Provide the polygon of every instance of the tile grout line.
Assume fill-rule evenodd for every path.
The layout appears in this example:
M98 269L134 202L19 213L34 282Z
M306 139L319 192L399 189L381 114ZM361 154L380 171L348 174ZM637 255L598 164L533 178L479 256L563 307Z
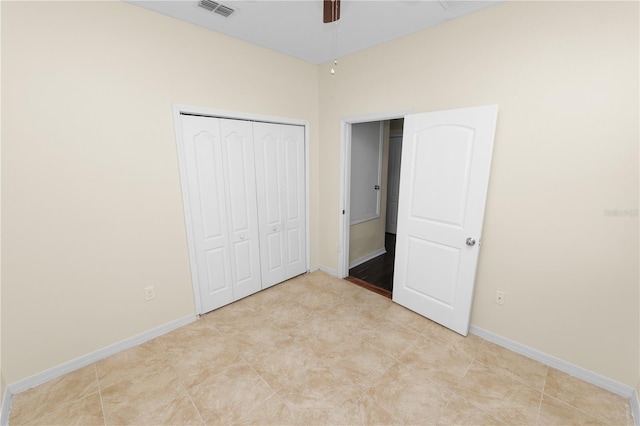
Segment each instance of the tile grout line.
M190 401L191 401L192 405L196 411L196 412L204 424L206 425L206 421L204 419L197 406L193 400L187 388L183 384L179 377L179 382L180 384L183 388L186 394Z
M610 424L605 420L600 417L601 416L596 415L586 412L583 410L572 405L567 402L550 395L546 395L547 397L556 401L559 403L564 405L576 411L580 412L580 413L593 419L601 422L604 424Z
M439 424L440 419L443 417L446 410L449 405L455 394L454 390L453 392L452 390L446 403L442 408L435 423L435 424Z
M498 370L501 375L508 377L522 385L534 390L538 391L538 388L526 382L524 379L508 370L508 369L500 365L493 365L485 363L479 360L474 359L474 362L476 362L480 365L490 369L494 369ZM546 380L546 373L545 375L545 382Z
M273 392L269 397L265 399L265 401L267 400L277 393L277 390L272 387L266 380L254 367L242 354L242 353L238 352L238 355L249 367L260 379L266 385L270 388ZM260 405L263 403L259 404Z
M379 402L366 392L363 392L363 395L373 401L378 408L390 416L392 419L397 420L402 420L395 415L391 413L382 406Z
M478 407L474 404L468 401L463 397L457 394L456 391L463 381L464 380L476 359L478 350L476 352L469 363L464 373L456 386L452 392L452 396L447 404L448 407L450 401L453 397L454 395L466 402L468 404L470 404L475 407L486 413L487 412L483 409ZM484 346L484 340L480 346Z
M101 406L103 417L104 426L107 426L105 408L104 410L104 405L101 392L101 388L100 381L98 376L96 363L93 363L95 378L96 376L96 381L98 386L98 390Z
M604 424L610 424L608 420L601 416L600 411L596 414L594 413L590 413L582 409L567 401L556 396L551 395L547 395L548 397L557 401L564 405L581 413L596 420L600 421ZM552 367L548 367L549 372ZM579 379L577 380L584 381Z
M536 418L536 423L539 423L541 412L542 403L544 398L544 393L549 372L549 367L547 366L544 380L543 385L541 392L540 400Z
M178 380L178 384L183 388L184 392L187 396L191 402L196 412L204 424L206 425L206 421L204 419L197 406L193 400L191 395L189 391L183 382L183 377L179 374L178 370L170 358L166 349L166 345L161 340L156 337L155 339L158 343L164 350L163 352L163 356L166 362L174 372ZM201 316L199 316L197 320L201 320Z
M465 371L465 372L452 393L451 400L455 396L461 399L467 403L473 406L479 410L506 425L506 422L501 418L496 417L490 412L485 409L484 405L481 407L476 404L457 394L456 390L462 383L467 374L476 360L478 351L476 351ZM483 340L480 346L481 347L485 346L486 340L482 339ZM482 363L478 361L482 366ZM448 401L447 407L449 403Z
M471 368L471 367L476 360L479 350L480 349L485 346L486 340L483 339L482 343L481 343L480 347L474 354L472 358L471 356L471 361L467 367L464 374L463 375L461 381L464 379Z
M378 383L382 381L384 375L396 365L400 363L400 361L392 357L393 361L394 361L380 377L371 384L367 390L363 391L364 395L369 398L381 409L392 417L392 418L397 419L398 417L387 410L383 406L374 396L369 393ZM402 422L404 425L404 420L400 419Z

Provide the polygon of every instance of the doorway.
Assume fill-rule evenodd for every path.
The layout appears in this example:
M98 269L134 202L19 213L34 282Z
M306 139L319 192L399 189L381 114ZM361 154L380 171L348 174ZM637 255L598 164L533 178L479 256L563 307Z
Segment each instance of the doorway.
M344 120L342 146L343 160L342 165L343 215L341 225L339 275L391 298L393 284L399 179L399 162L401 150L403 118L412 111L404 111L373 117L366 117ZM376 167L376 155L363 151L361 139L367 128L375 130L378 125L380 141L379 177L367 167ZM371 204L368 210L357 204L364 198L375 200L376 191L379 205ZM368 137L371 150L378 144L370 129ZM365 190L372 193L371 198L363 194ZM362 186L363 175L367 176L365 186ZM361 163L366 162L365 167Z
M399 197L396 255L394 266L393 301L465 336L468 332L482 230L498 111L497 104L415 114L404 115L401 182ZM349 201L349 161L343 161L345 201ZM346 277L348 256L342 251L340 270ZM344 148L348 149L351 125L346 127ZM347 222L342 220L341 236L348 235ZM343 217L348 218L348 209L343 209ZM345 149L343 153L348 160L350 151ZM348 247L349 241L345 239L342 247Z

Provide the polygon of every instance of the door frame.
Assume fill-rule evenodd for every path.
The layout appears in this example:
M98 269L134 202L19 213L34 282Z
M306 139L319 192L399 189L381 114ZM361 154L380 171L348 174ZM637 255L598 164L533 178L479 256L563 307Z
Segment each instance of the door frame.
M414 112L413 108L403 110L393 111L358 116L346 117L341 119L341 148L340 171L340 200L338 254L338 269L337 274L339 278L343 278L349 275L349 250L350 228L350 198L351 164L351 139L352 125L359 123L391 120L405 117L405 116Z
M389 197L389 191L390 187L389 183L389 179L391 175L391 157L392 139L399 139L401 145L403 136L403 131L397 131L390 132L389 137L389 151L388 157L387 190L386 204L385 229L385 233L389 227ZM398 160L399 166L401 169L401 163L399 157ZM397 222L396 223L396 228L394 234L398 233L397 232ZM398 190L399 188L399 181L398 183ZM397 211L396 211L396 217L397 216ZM398 209L396 205L396 210Z
M309 168L309 121L271 116L224 110L220 110L181 104L173 104L172 106L179 173L188 249L192 285L196 310L196 314L200 315L204 313L202 308L198 283L195 250L195 243L192 238L193 228L187 183L186 160L180 117L182 114L186 114L217 118L290 125L304 126L305 174L305 229L306 243L305 270L309 272L310 258L310 242L309 181L310 177Z

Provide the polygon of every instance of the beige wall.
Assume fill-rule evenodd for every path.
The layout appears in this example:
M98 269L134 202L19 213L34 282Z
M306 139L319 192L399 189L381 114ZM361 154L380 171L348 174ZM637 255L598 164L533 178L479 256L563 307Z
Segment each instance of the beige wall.
M1 334L2 326L2 303L1 299L2 289L2 264L1 243L0 245L0 413L2 408L2 402L4 397L5 389L5 382L2 367L2 332ZM1 192L2 183L1 178L2 174L1 172L2 168L1 155L0 153L0 242L2 233L1 216L2 207L1 199L2 201ZM2 7L0 7L0 45L2 38L1 36L2 32ZM2 118L1 109L1 101L0 104L0 117ZM0 86L0 100L1 98L1 84ZM0 119L0 128L2 128L1 123L1 118ZM1 70L0 73L1 76Z
M2 264L1 243L0 245L0 412L1 412L5 390L5 381L2 366L2 329L2 301L1 297L2 291ZM0 237L2 233L1 216L1 188L0 191ZM1 156L0 158L0 177L1 175ZM0 23L1 21L1 11L0 13ZM0 179L0 189L1 187L1 177ZM1 117L1 111L0 114Z
M380 217L376 219L371 220L350 226L349 243L349 261L351 262L366 256L385 247L386 207L389 145L389 122L385 121L383 129L383 143L382 164L381 183L380 206Z
M2 264L1 245L0 243L0 413L2 408L2 402L4 397L5 389L5 382L2 367L2 339L1 335L2 325L1 327L2 311L1 309L2 305L1 299L2 289L2 276L1 269ZM1 192L1 168L1 154L0 156L0 242L1 240L2 229L1 222L1 199L2 201ZM2 24L2 7L0 7L0 45L2 38L1 39L2 30L1 32ZM2 127L1 124L1 101L0 104L0 128ZM1 84L0 86L0 100L1 98ZM0 74L1 76L1 69Z
M638 2L508 2L409 36L340 59L340 71L331 77L329 63L320 67L321 167L320 209L320 261L333 269L337 267L340 143L340 118L413 108L420 112L487 104L499 104L499 116L472 319L472 324L634 387L639 375L638 217L605 217L605 209L638 209L639 71ZM492 302L496 289L507 293L504 307Z
M309 120L311 127L311 183L312 263L316 264L317 161L318 67L121 2L2 2L2 174L3 263L2 274L2 368L8 384L179 318L194 313L171 103ZM155 284L157 299L147 303L143 301L143 287Z

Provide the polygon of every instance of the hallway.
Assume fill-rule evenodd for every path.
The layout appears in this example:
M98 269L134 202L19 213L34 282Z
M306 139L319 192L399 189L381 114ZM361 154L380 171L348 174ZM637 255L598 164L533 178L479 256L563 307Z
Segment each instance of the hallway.
M385 245L386 253L350 269L349 272L350 277L357 278L367 283L391 292L393 291L393 280L395 255L396 235L389 233L385 233Z

